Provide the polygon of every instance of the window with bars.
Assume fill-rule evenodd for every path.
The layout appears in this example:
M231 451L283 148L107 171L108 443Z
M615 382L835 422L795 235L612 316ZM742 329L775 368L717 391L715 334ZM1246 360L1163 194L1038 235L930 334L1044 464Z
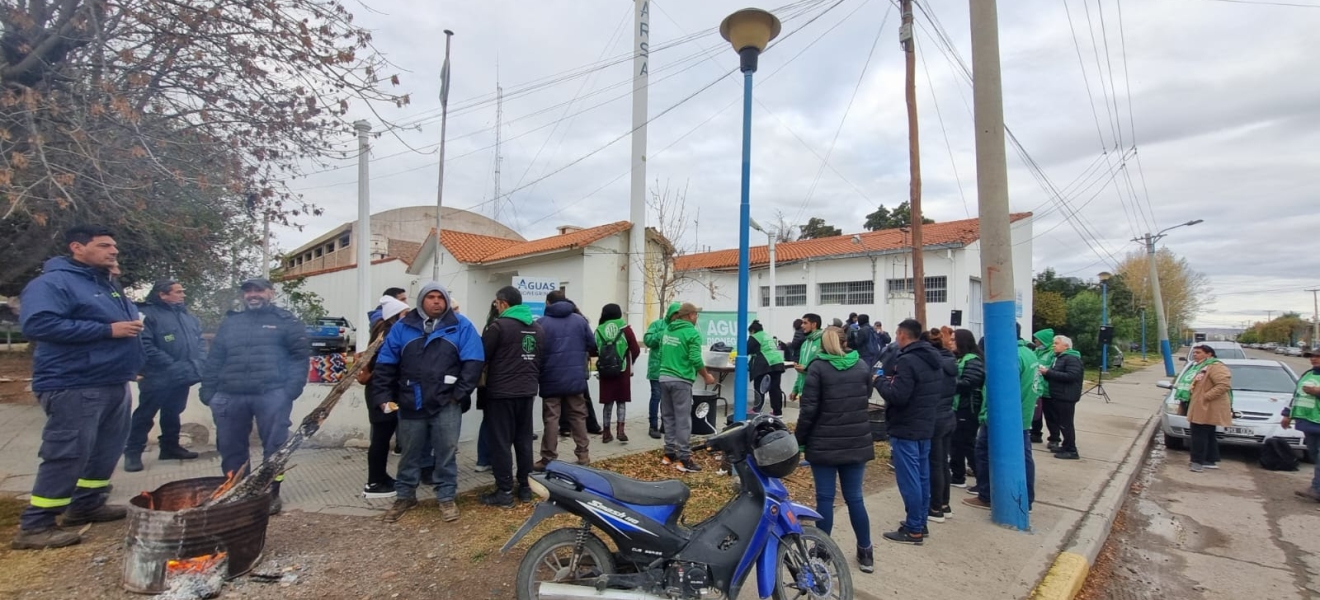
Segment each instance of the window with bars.
M823 283L818 284L819 305L837 304L848 304L853 305L874 303L874 281L860 281Z
M778 307L785 306L805 306L807 303L807 293L805 284L795 284L791 285L776 285L775 305ZM769 286L760 286L761 307L769 307Z
M943 276L924 277L926 303L943 303L948 302L947 277ZM887 292L889 298L911 297L914 291L912 278L887 280Z

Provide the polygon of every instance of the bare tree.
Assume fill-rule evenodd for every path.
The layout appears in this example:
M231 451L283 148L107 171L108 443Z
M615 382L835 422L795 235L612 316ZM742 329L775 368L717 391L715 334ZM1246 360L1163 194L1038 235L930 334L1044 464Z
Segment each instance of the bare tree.
M662 249L658 256L648 251L643 270L646 285L654 291L662 311L674 298L685 282L696 280L691 273L675 271L675 259L689 251L684 240L692 223L687 214L686 197L688 186L686 181L681 189L671 187L667 180L662 187L658 178L651 190L647 205L651 215L651 222L655 223L654 231L662 240L656 240Z

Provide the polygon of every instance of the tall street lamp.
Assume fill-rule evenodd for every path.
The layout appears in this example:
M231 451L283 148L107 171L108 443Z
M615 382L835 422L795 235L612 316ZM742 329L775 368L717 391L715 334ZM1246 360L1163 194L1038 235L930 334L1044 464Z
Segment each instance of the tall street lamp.
M1106 271L1098 274L1102 290L1102 307L1101 326L1103 332L1103 328L1109 326L1107 292L1107 281L1112 277L1111 273ZM1102 360L1101 369L1101 373L1108 373L1109 362L1108 359L1108 350L1109 342L1105 341L1106 336L1100 335Z
M781 31L781 23L775 16L765 10L748 8L738 11L725 18L720 26L720 33L740 56L740 69L744 75L743 125L739 243L739 275L737 349L735 368L734 416L737 421L746 420L748 375L748 358L746 354L746 333L748 326L750 205L749 200L751 136L751 120L753 75L756 70L759 55Z
M1167 377L1175 376L1171 347L1169 341L1169 330L1165 308L1163 304L1158 274L1155 244L1161 239L1166 236L1167 232L1180 227L1196 225L1204 221L1200 219L1196 219L1170 227L1164 229L1154 234L1148 233L1144 236L1132 240L1144 244L1147 251L1154 307L1156 311L1157 325L1161 351Z
M764 229L752 218L749 223L751 228L767 235L768 241L769 267L769 289L768 308L766 322L769 323L772 339L776 322L774 312L775 312L777 287L776 280L776 235Z

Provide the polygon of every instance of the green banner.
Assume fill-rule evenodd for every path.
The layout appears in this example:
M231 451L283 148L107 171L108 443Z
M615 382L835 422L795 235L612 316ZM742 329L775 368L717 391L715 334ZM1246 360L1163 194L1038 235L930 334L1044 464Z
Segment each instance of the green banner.
M738 330L738 312L704 311L698 314L697 328L704 337L704 349L708 350L714 343L721 342L732 348L737 348L738 339L740 335L745 338L747 332ZM748 314L748 325L757 318L754 312Z

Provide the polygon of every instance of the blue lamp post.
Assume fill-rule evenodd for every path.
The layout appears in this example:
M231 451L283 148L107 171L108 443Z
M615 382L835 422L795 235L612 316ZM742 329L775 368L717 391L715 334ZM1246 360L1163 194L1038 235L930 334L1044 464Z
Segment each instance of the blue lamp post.
M739 235L738 321L735 370L734 419L740 421L745 420L747 415L748 360L746 345L746 332L748 328L750 216L749 190L750 180L751 122L753 77L760 54L781 31L781 23L774 15L764 10L750 8L737 11L724 19L720 26L720 33L740 56L740 69L744 76L743 127Z
M1099 273L1102 291L1102 326L1109 326L1107 292L1107 282L1113 275L1107 271ZM1108 351L1109 343L1101 343L1101 350L1102 359L1101 370L1102 373L1108 373L1109 364L1108 357Z

